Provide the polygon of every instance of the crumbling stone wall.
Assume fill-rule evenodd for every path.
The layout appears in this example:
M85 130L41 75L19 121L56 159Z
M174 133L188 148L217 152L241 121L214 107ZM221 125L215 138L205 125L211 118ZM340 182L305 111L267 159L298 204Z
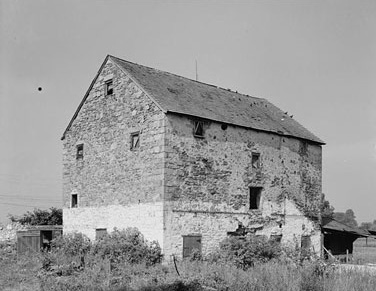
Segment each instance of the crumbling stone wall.
M321 146L296 139L279 135L232 126L223 126L219 123L206 121L204 125L205 138L194 138L193 133L194 118L168 114L166 128L165 213L165 253L182 255L182 235L202 235L202 252L209 252L218 246L219 242L227 236L227 232L235 231L240 225L258 234L282 234L282 242L287 243L299 242L302 235L311 235L316 252L320 251L320 236L319 224L321 196ZM249 200L249 187L263 187L259 209L250 209ZM261 165L259 170L253 169L251 163L252 152L260 153Z
M28 229L27 228L27 226L21 225L22 224L15 222L11 222L13 223L10 223L5 226L0 224L0 243L5 243L3 242L10 243L16 243L17 239L17 231L24 230Z
M64 201L63 218L64 232L79 231L94 239L96 228L106 228L110 232L115 226L120 229L130 226L137 226L148 239L162 239L163 225L163 210L162 206L164 161L164 114L146 95L133 80L114 64L109 59L95 81L85 102L63 140L63 195ZM140 147L134 150L130 150L131 136L134 132L140 132ZM109 79L113 80L114 94L105 96L105 82ZM78 194L78 208L71 208L71 194ZM83 144L83 159L76 159L77 144Z
M163 112L130 77L109 59L94 82L86 100L63 140L63 192L64 200L63 219L64 233L78 231L95 239L95 230L105 228L110 231L114 228L138 227L148 240L157 239L161 245L167 260L171 254L182 255L183 235L202 235L202 252L207 253L217 248L220 241L240 226L253 233L266 235L281 234L283 243L299 244L303 235L310 235L316 252L320 250L319 208L321 201L321 146L294 138L205 120L204 128L205 138L194 138L193 133L194 118ZM259 209L250 209L249 187L262 187L262 191ZM130 150L131 134L135 132L140 132L140 149ZM252 168L252 152L260 153L261 169ZM105 81L112 78L114 94L105 96ZM71 194L78 194L78 208L71 208ZM83 144L83 159L76 159L77 144Z

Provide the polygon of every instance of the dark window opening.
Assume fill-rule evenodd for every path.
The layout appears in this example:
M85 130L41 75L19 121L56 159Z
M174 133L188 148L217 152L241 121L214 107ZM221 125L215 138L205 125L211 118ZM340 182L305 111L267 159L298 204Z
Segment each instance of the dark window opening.
M259 209L260 203L261 194L262 188L260 187L250 187L249 205L249 209Z
M76 157L77 161L79 159L83 159L83 144L79 144L78 146L77 144L76 151Z
M53 237L52 232L53 231L41 231L40 235L41 239L41 244L43 249L45 249L49 250L50 248L50 244Z
M222 130L226 130L228 127L228 125L226 124L222 124L221 127Z
M78 206L78 195L76 194L72 194L71 199L71 207L73 208L77 208Z
M106 95L112 95L113 93L113 81L111 80L109 80L105 82L105 89Z
M136 132L131 134L131 150L132 150L136 149L140 147L140 133L138 132Z
M301 141L300 143L300 147L299 151L301 155L307 155L308 151L308 143L304 141Z
M194 121L194 136L197 137L204 137L204 125L203 127L204 123L201 121Z
M258 153L252 153L252 168L255 169L259 169L260 167L260 154Z
M186 236L183 236L183 259L192 255L192 253L196 252L199 254L201 254L201 236L199 235L190 235Z
M107 234L107 229L105 228L98 228L100 229L96 229L96 233L95 238L97 240L103 237Z

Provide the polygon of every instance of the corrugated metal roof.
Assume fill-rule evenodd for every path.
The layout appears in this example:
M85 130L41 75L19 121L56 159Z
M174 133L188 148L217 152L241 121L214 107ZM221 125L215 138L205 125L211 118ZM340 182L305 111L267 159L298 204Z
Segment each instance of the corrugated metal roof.
M115 63L129 74L132 79L138 83L159 106L166 112L189 115L211 120L240 126L264 131L273 132L280 135L291 136L315 142L321 144L325 143L280 109L275 106L265 99L253 97L196 81L170 73L137 64L111 56L110 57Z

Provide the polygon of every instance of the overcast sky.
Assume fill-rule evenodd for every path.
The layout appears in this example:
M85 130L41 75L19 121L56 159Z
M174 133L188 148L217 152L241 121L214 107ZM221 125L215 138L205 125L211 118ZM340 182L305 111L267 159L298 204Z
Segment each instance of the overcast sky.
M323 191L337 212L354 209L358 222L376 220L376 1L279 1L65 1L13 1L0 0L0 222L4 222L8 213L19 214L37 207L42 209L62 205L62 145L60 138L106 55L110 54L134 62L167 71L190 78L195 79L195 60L197 60L199 80L255 96L266 98L283 110L293 114L295 119L327 143L323 148Z

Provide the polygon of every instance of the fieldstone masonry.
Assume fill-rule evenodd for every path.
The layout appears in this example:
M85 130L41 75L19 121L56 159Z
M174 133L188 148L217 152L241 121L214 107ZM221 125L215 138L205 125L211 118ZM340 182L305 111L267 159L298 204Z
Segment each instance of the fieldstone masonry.
M165 201L166 217L164 249L166 253L182 253L182 235L201 234L203 253L213 251L229 232L235 231L239 224L254 230L256 234L282 234L282 243L300 243L301 235L311 235L313 249L320 251L320 237L319 218L321 199L321 147L293 138L282 137L273 134L246 129L234 126L221 127L221 123L205 122L205 139L192 137L192 119L175 115L167 115L166 138L166 158L165 181L166 186ZM254 210L249 209L249 190L251 186L262 187L260 207ZM261 164L259 169L252 168L251 156L255 152L260 154Z
M302 236L310 236L313 248L318 254L321 250L320 215L321 193L321 145L307 140L218 122L165 111L131 75L110 58L106 58L104 63L63 137L64 148L63 157L64 232L80 231L94 240L96 229L106 228L109 232L114 228L138 227L147 239L159 241L166 259L172 255L183 256L183 235L201 235L202 253L212 252L228 234L241 226L255 234L270 235L282 235L282 243L300 245ZM262 187L259 209L250 209L250 187ZM204 121L204 139L193 136L194 122L198 120ZM132 135L135 131L140 134L140 146L131 150ZM252 167L252 153L259 153L259 168ZM110 78L113 82L113 94L106 95L106 83ZM78 144L83 144L83 159L76 158ZM72 208L72 194L78 194L78 208Z
M147 239L157 239L162 243L163 226L162 221L163 214L162 201L164 185L164 114L127 75L126 75L110 61L103 68L94 83L83 106L79 112L64 140L63 165L63 189L64 201L63 218L64 232L77 231L88 235L90 239L95 239L95 229L105 228L109 231L116 227L120 229L136 225L143 233ZM105 82L109 75L113 78L115 92L111 95L105 96ZM135 132L140 132L140 144L138 148L131 150L131 134ZM76 148L77 144L84 144L83 159L76 159ZM78 208L71 208L71 194L78 194Z

